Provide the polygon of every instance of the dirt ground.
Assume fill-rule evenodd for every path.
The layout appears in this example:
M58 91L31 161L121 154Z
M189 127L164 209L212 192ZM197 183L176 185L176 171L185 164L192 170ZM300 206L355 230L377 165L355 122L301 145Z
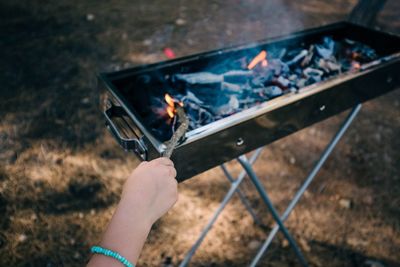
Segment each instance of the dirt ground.
M134 65L164 60L163 48L170 47L180 56L252 41L345 19L356 0L308 1L273 0L269 1L244 0L212 1L6 1L0 2L0 236L0 266L84 266L89 256L89 247L97 242L117 203L124 180L138 163L134 156L123 152L105 129L97 101L96 72L123 69ZM312 266L400 266L400 89L365 104L360 114L313 183L286 224L298 242ZM181 260L230 187L219 168L215 168L179 185L180 199L176 206L156 224L143 251L138 266L159 266L170 256L175 267ZM255 166L278 209L282 211L346 114L342 114L267 146ZM242 266L248 264L269 232L272 220L247 180L242 187L266 227L257 227L237 197L232 200L192 260L192 266ZM282 237L278 236L259 266L297 266L298 262ZM400 5L398 1L390 0L378 20L378 27L400 34ZM240 169L233 161L227 165L235 174Z

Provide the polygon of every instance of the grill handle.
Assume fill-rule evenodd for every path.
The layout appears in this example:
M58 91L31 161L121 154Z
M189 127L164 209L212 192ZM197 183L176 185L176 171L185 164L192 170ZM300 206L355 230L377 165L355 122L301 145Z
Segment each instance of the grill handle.
M103 112L106 119L105 125L110 132L122 148L127 151L133 151L136 155L140 157L141 160L147 160L147 149L141 138L139 138L133 129L129 125L123 117L128 117L126 113L121 106L110 105L112 106L107 109ZM125 128L135 136L133 137L124 137L118 127L113 120L113 118L120 118L121 122L125 122L126 126Z

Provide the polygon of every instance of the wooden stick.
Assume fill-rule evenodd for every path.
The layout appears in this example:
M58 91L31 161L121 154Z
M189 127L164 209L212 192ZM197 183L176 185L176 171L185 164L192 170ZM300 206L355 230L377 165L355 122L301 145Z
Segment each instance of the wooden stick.
M170 158L172 154L174 149L178 142L185 134L187 130L189 125L189 121L187 117L183 108L179 106L176 109L176 116L178 116L178 120L180 123L180 125L176 131L175 131L167 145L167 147L163 154L164 157L166 157Z

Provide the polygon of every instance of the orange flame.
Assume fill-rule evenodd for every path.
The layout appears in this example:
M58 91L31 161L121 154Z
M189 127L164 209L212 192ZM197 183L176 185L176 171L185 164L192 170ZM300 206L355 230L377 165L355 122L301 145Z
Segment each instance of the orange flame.
M263 50L255 57L253 59L248 65L247 68L250 70L254 68L258 63L262 62L263 66L267 66L268 64L267 59L266 61L267 52Z
M174 116L174 108L170 106L168 106L166 110L168 115L169 115L170 118L173 118Z
M174 107L174 100L169 94L165 94L165 100L169 106Z
M353 62L352 65L353 68L356 69L360 69L361 67L360 63L356 62Z
M168 105L166 111L170 118L173 118L175 115L175 111L176 111L175 107L175 103L176 103L182 107L183 107L183 102L179 102L173 98L168 94L165 94L165 100Z

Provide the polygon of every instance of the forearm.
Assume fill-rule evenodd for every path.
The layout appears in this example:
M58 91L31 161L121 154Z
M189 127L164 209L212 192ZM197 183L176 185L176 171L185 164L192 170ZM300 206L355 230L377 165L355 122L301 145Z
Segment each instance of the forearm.
M100 244L101 247L117 252L135 265L151 228L151 222L147 221L145 215L141 209L139 202L129 202L122 198L109 224ZM114 259L100 254L94 254L87 266L92 267L113 266L120 267L121 263Z
M125 183L121 199L115 212L99 245L101 248L111 250L119 254L131 263L136 264L143 246L153 223L157 220L171 208L177 200L177 181L175 180L176 172L173 166L173 162L166 158L159 158L149 162L143 162L138 166ZM107 256L94 254L87 266L92 267L114 266L121 267L121 263L117 260Z

